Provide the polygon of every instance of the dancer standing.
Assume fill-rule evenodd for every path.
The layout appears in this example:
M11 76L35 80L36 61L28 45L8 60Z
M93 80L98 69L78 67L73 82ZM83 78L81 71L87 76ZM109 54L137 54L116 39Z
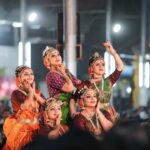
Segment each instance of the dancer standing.
M81 81L83 82L78 87L79 89L85 86L90 87L96 89L99 96L99 98L102 104L101 105L101 109L108 114L106 111L108 111L110 115L106 117L108 117L114 123L117 117L117 113L112 105L111 106L110 100L112 92L112 88L113 86L119 78L123 69L123 63L121 59L109 41L106 42L102 44L104 45L104 46L107 50L113 57L116 63L116 67L115 71L106 78L104 78L105 72L105 64L104 60L102 56L100 56L98 52L96 52L90 57L89 62L88 72L89 76L89 80L85 81ZM72 114L73 117L75 113L76 115L75 109L74 111L73 108L70 110L73 110L71 114ZM75 104L74 103L72 99L71 103L73 103L71 107Z
M81 82L75 78L65 66L65 65L62 64L62 58L58 50L52 47L46 47L44 51L43 52L43 58L44 64L48 70L49 71L46 77L46 82L49 94L49 97L53 97L58 99L62 101L64 103L62 109L62 123L67 123L69 115L69 101L70 99L75 86Z

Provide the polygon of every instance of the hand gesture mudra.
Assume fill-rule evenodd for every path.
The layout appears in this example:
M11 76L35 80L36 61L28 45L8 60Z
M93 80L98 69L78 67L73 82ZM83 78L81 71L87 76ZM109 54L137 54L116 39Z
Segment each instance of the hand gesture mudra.
M21 83L20 87L24 90L29 93L32 91L32 87L31 86L27 80L23 80Z
M98 101L96 107L96 112L98 113L100 111L101 105L100 101Z
M26 91L29 96L30 94L30 97L34 96L36 92L35 91L35 82L33 82L32 86L27 80L23 80L21 83L21 88Z
M58 71L64 75L65 73L66 75L66 69L65 65L62 64L56 67L57 71Z
M36 89L35 80L32 85L33 94L36 95L38 95L36 93Z
M100 115L102 114L101 110L103 107L103 105L99 100L96 107L96 112L99 116Z
M106 50L112 54L116 53L116 52L112 45L110 41L107 41L103 43L103 45L106 49Z
M62 119L62 115L60 114L59 114L56 120L56 127L60 125Z

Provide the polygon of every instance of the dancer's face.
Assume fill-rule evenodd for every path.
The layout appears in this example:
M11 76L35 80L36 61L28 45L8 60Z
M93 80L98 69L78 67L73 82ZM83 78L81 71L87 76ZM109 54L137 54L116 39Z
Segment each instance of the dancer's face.
M23 70L23 73L22 71L19 77L20 81L20 82L24 82L25 81L32 85L34 81L34 75L32 69L26 68L28 69Z
M90 90L86 92L83 98L84 107L95 107L97 103L97 100L96 91L91 89Z
M62 57L61 57L59 52L56 50L55 50L51 52L49 56L50 64L52 66L56 66L56 67L62 64Z
M58 119L56 118L61 118L61 106L59 104L55 103L56 104L51 104L53 105L49 108L51 109L48 109L48 115L49 119L54 120Z
M92 67L93 75L104 75L105 73L105 63L103 59L97 59L99 60L95 61L91 67Z

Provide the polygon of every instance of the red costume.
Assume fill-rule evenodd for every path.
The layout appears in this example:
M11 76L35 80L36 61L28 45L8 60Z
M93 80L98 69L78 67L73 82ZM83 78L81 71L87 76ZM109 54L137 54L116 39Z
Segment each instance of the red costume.
M44 125L42 125L41 124L40 129L38 133L40 135L48 138L49 131L50 132L55 129L51 127L47 124ZM61 136L68 131L69 131L69 129L67 125L65 125L61 124L58 131L59 135L57 136Z
M102 134L104 131L97 117L96 118L96 114L91 118L90 118L85 115L81 113L77 115L74 117L74 125L75 127L88 132L92 134L92 135L98 139L102 139L101 138L103 134Z
M104 81L96 85L90 81L89 80L83 81L82 80L81 84L79 84L77 89L78 89L74 95L75 99L78 100L79 107L82 108L82 102L78 96L78 91L82 88L86 86L89 88L91 88L96 89L96 88L100 90L98 91L102 91L104 92L104 96L101 100L100 98L101 103L105 105L106 103L107 105L102 110L104 114L107 118L108 119L113 122L116 120L112 119L113 118L111 117L116 115L116 112L113 106L110 104L110 100L112 91L112 87L116 82L119 78L120 77L121 71L119 71L116 69L113 73L103 80Z

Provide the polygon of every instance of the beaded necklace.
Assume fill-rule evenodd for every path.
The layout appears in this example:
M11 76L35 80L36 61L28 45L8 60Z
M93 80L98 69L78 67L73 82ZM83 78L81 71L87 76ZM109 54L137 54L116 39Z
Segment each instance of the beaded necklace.
M96 117L96 125L94 124L92 118L87 111L83 110L85 111L82 113L86 119L90 122L93 128L95 129L100 127L98 119L98 115L96 114L95 113ZM97 126L97 127L96 128L96 126Z
M93 83L98 93L100 92L100 91L95 82L93 78L92 80L92 84ZM101 90L104 91L104 79L102 77L102 83Z

